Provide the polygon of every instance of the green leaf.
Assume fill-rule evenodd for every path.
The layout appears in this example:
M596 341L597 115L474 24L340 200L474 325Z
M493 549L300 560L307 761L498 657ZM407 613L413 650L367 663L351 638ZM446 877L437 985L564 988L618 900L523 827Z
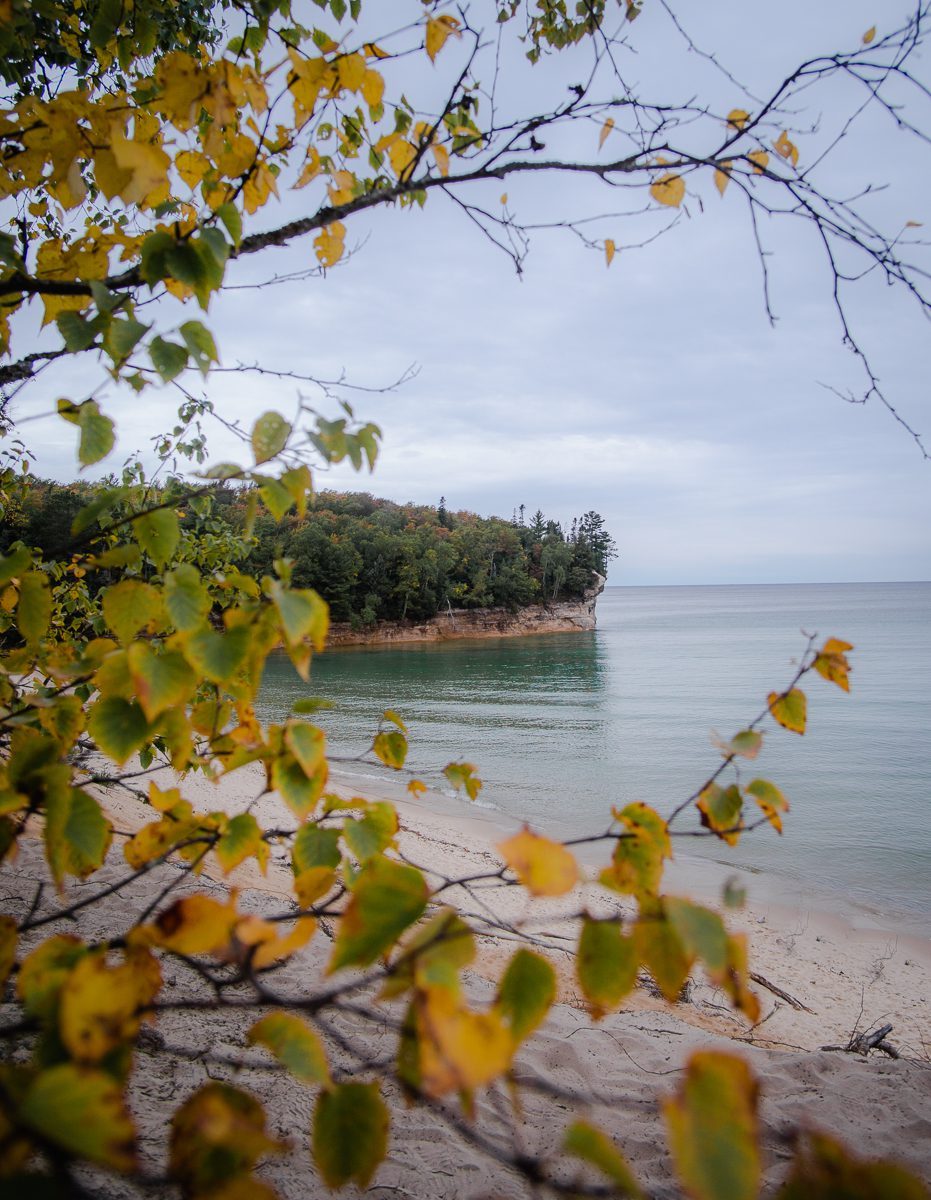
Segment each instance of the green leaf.
M211 682L222 684L231 680L244 663L249 653L251 642L251 632L249 626L240 626L222 634L207 627L187 637L184 646L184 653L189 662Z
M372 804L361 818L348 820L344 823L343 834L346 842L359 862L363 862L374 855L380 853L393 844L394 836L398 829L398 817L393 805L387 802L377 802Z
M292 425L277 412L267 411L260 416L254 424L251 435L251 443L257 466L276 457L285 447L292 431Z
M225 830L215 846L215 853L224 871L228 873L252 855L260 855L265 845L262 836L262 830L252 813L241 813L231 818Z
M482 780L475 775L475 766L467 762L450 763L443 769L443 773L456 791L465 790L470 800L475 801L483 785Z
M728 963L728 938L724 924L720 916L712 911L687 900L674 897L664 897L664 907L669 921L687 952L703 961L710 972L720 974L726 970Z
M27 1016L47 1021L55 1015L59 994L72 968L86 954L86 946L74 935L55 935L42 942L24 958L21 964L16 983L17 996L22 1003Z
M88 732L101 751L120 765L124 764L134 752L140 749L150 738L150 728L140 705L118 697L106 697L97 701L92 707L88 721Z
M604 1132L587 1122L580 1120L568 1127L564 1136L563 1145L564 1151L594 1167L610 1179L622 1196L640 1197L642 1193L625 1159Z
M177 514L170 508L161 508L146 513L134 520L133 525L134 535L139 544L156 565L163 565L169 561L173 555L180 539L180 532Z
M328 971L333 972L344 966L366 966L391 948L403 931L421 916L426 906L428 891L425 879L418 870L377 856L364 864L356 880L349 903L341 921Z
M275 1057L296 1078L307 1084L327 1086L330 1082L330 1075L324 1048L317 1034L300 1017L287 1013L272 1013L254 1024L248 1034L249 1043L265 1046Z
M295 701L291 706L293 714L300 715L311 715L323 710L330 710L336 707L334 702L327 699L316 697L310 697Z
M613 810L614 817L623 827L616 843L611 866L603 871L599 877L602 884L621 893L638 896L657 894L662 877L664 860L672 856L671 844L665 820L654 810L640 801L626 806L623 810Z
M321 1092L313 1116L312 1145L314 1160L327 1186L335 1188L354 1181L362 1190L367 1187L386 1154L389 1122L389 1113L380 1095L378 1084L346 1083Z
M239 212L232 203L227 202L219 206L216 210L216 215L226 227L234 246L238 248L242 237L242 219Z
M632 991L636 983L638 964L637 948L632 938L623 936L619 921L598 921L586 917L580 935L577 959L577 973L582 990L596 1019L617 1008L624 997Z
M315 867L335 868L340 864L341 856L338 846L339 830L328 828L324 829L310 823L300 829L295 838L292 853L294 873L298 874Z
M497 998L497 1004L516 1044L524 1040L541 1024L552 1005L556 995L556 976L553 967L541 956L522 948L514 954L500 983Z
M272 785L298 819L303 821L311 814L322 793L327 777L325 765L313 776L309 777L300 763L294 756L284 751L274 761L272 767Z
M120 319L112 319L104 337L104 348L116 364L120 363L128 357L141 339L151 326L143 324L131 317L127 317Z
M83 532L96 522L101 516L110 512L128 493L129 489L125 487L117 487L103 490L89 503L80 510L72 522L71 533L77 535Z
M186 348L167 341L158 335L150 342L149 351L152 364L164 382L169 382L174 379L186 368L189 356Z
M80 789L69 786L66 767L61 786L49 787L46 799L46 851L50 867L57 883L67 873L83 879L102 866L112 839L112 825L104 816L96 799Z
M7 583L14 577L21 576L32 563L32 553L24 546L20 545L13 549L9 555L0 557L0 586Z
M140 630L159 620L162 612L161 600L158 591L151 585L137 579L125 579L105 589L102 596L102 610L106 623L124 645L129 644Z
M676 1095L663 1104L669 1135L669 1142L677 1171L689 1195L699 1200L756 1200L761 1179L757 1122L758 1087L746 1062L737 1056L712 1052L698 1052L689 1059L686 1075Z
M170 1173L181 1184L185 1196L197 1197L234 1195L222 1186L233 1180L240 1185L235 1193L241 1197L253 1195L263 1196L258 1184L249 1173L260 1157L270 1152L279 1152L285 1148L265 1133L266 1116L261 1104L253 1096L224 1082L211 1082L202 1087L185 1101L172 1117L169 1163Z
M270 584L269 593L279 615L283 634L287 642L293 646L299 644L308 637L316 650L320 651L324 648L329 621L329 609L325 602L316 592L309 590L288 589L277 579Z
M186 346L204 377L208 374L211 363L219 361L216 345L211 332L199 321L189 321L182 324L179 330Z
M20 634L28 645L36 645L47 632L51 617L51 593L47 576L40 572L31 572L20 576L17 610L17 622Z
M121 1171L129 1171L136 1165L134 1128L125 1104L120 1084L104 1072L63 1063L42 1072L34 1080L23 1098L19 1113L23 1122L54 1145L78 1157Z
M68 310L60 313L56 319L56 324L63 339L65 347L69 352L76 353L88 349L94 342L97 332L93 325L77 312Z
M176 629L181 632L190 632L200 627L206 618L211 608L210 598L197 569L190 564L185 563L166 574L164 586L164 602L169 618Z

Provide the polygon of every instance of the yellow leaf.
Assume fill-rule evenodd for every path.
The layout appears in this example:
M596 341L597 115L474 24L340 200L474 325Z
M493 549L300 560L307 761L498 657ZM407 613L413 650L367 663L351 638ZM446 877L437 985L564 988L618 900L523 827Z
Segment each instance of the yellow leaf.
M798 166L799 155L797 147L789 140L787 132L784 130L773 144L776 151L781 157L792 162L793 166Z
M781 791L773 784L767 780L755 779L745 789L748 795L752 797L773 827L781 834L782 828L781 813L789 810L789 803Z
M731 160L723 163L715 170L714 179L716 188L722 196L730 181L730 172L732 165Z
M196 894L176 901L156 919L153 931L156 942L166 949L188 955L214 952L226 947L230 940L237 917L234 892L225 903L204 895Z
M428 16L426 23L425 46L428 55L431 61L435 61L437 55L451 35L460 37L459 21L453 17L445 14L435 18Z
M344 89L352 91L357 91L361 89L365 80L367 70L365 58L360 54L352 54L341 57L337 62L337 67L339 86Z
M405 172L416 158L417 154L416 147L406 140L398 138L389 146L388 155L393 171L399 179L403 178Z
M776 721L785 728L799 734L804 734L806 726L806 716L807 704L805 695L800 689L794 688L785 694L770 693L767 699L770 712Z
M650 187L650 193L654 200L663 205L674 207L679 207L685 197L685 182L681 176L667 172L656 180Z
M575 859L565 847L545 837L535 834L526 825L524 830L496 847L507 863L517 874L523 884L535 895L553 896L562 895L571 890L578 880L578 869Z
M315 251L318 259L325 268L333 267L341 258L344 252L345 227L342 222L336 221L322 229L314 240Z
M611 239L606 239L604 245L604 249L606 261L606 265L610 267L616 252L615 242Z
M367 69L361 84L361 93L367 104L374 108L381 103L385 87L384 77L377 70Z
M294 891L301 909L309 908L332 888L336 877L335 872L332 868L324 866L313 866L297 874L294 881Z
M508 193L503 193L500 197L500 203L504 208L507 204L508 200Z
M120 196L126 205L136 204L143 208L152 207L165 201L169 194L168 172L171 161L166 153L156 145L129 140L121 135L112 138L111 147L117 166L129 174L129 181L120 190Z
M609 135L614 127L614 119L609 117L605 121L601 129L599 137L599 149L602 148Z
M865 32L862 38L862 42L864 45L868 45L872 43L875 37L877 30L876 25L873 25Z
M743 130L750 118L750 114L746 111L742 109L734 109L727 115L727 125L738 131Z
M602 872L599 879L603 885L620 892L637 896L654 894L658 891L663 872L663 860L672 857L672 849L666 823L656 811L642 802L633 802L621 810L613 810L614 818L625 827L617 839L611 866Z
M109 966L103 953L89 954L80 960L71 972L61 993L59 1024L62 1040L74 1060L86 1063L98 1062L111 1050L136 1036L140 1022L139 1009L153 999L161 985L161 974L154 956L143 948L132 952L129 961L118 966Z
M303 188L319 174L321 169L321 160L318 151L313 147L309 147L307 153L307 157L300 174L294 185L295 189Z
M431 148L436 164L441 176L448 177L450 166L450 162L448 150L443 146L439 144L434 144Z
M417 1023L420 1045L420 1068L423 1089L432 1096L441 1096L451 1091L471 1090L489 1083L505 1072L510 1064L514 1044L510 1031L497 1012L475 1013L464 1007L453 992L445 988L433 988L419 994L416 1003Z
M407 785L407 791L415 800L428 791L427 787L420 779L411 779Z
M748 160L754 164L754 173L761 174L767 166L769 161L769 156L767 152L760 150L749 152L747 156Z
M831 637L825 643L817 655L812 664L815 670L827 680L836 684L843 690L849 692L849 680L848 675L850 666L845 653L853 648L852 644Z

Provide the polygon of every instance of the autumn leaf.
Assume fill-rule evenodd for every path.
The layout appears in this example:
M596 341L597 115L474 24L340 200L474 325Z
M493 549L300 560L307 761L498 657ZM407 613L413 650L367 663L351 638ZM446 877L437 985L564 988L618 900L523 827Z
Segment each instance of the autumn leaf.
M565 847L543 836L535 834L526 825L522 832L499 844L497 848L508 866L512 868L526 888L535 895L546 896L562 895L571 890L578 880L578 869L575 859Z
M609 268L614 258L616 251L615 242L611 239L606 239L604 243L604 249L606 264Z
M767 703L770 711L774 719L787 730L800 734L804 734L806 726L807 701L804 692L797 688L793 688L784 694L772 693L768 694Z
M829 638L817 653L812 664L815 670L827 680L834 683L843 690L849 692L849 676L850 666L845 654L854 648L851 644L835 638Z
M734 109L727 115L726 122L728 126L738 131L742 131L749 121L750 115L746 110L740 109Z
M461 37L461 33L458 20L450 15L443 14L436 18L428 15L426 23L425 50L433 63L450 36Z
M312 1129L312 1147L314 1160L327 1186L335 1189L354 1181L361 1190L367 1188L386 1153L390 1117L377 1083L347 1082L322 1090L315 1106Z
M732 166L732 161L721 162L719 167L715 169L714 178L715 186L722 197L730 181L730 173Z
M797 147L789 140L787 132L784 130L773 144L776 151L781 157L792 162L793 166L798 166L799 155Z
M601 149L609 136L615 124L613 118L609 117L603 122L599 137L599 149Z
M657 178L650 188L650 193L653 199L658 203L666 206L679 207L685 196L685 182L682 176L668 172Z
M688 1193L697 1200L756 1200L761 1177L761 1169L757 1139L758 1086L746 1062L735 1055L713 1052L698 1052L687 1063L686 1075L675 1096L665 1101L663 1105L675 1167Z
M769 155L766 151L760 150L750 152L747 156L748 160L753 164L753 170L755 174L762 174L769 162Z
M870 45L875 38L877 30L877 26L873 25L862 35L862 45Z

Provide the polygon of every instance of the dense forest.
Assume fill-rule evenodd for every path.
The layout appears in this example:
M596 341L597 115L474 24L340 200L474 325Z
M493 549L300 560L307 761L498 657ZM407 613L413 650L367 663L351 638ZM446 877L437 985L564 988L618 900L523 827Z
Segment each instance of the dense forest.
M256 577L271 573L276 559L292 561L294 586L315 588L330 604L332 619L364 627L385 619L423 619L450 608L520 607L578 597L592 584L594 572L604 575L617 549L599 514L591 511L573 520L568 530L538 510L527 520L523 504L510 520L449 511L442 497L438 507L398 504L363 493L321 492L304 516L272 514L256 497L256 490L219 484L193 501L179 501L191 560L209 570L212 559L238 562L244 574ZM116 480L62 484L36 479L19 509L5 512L0 537L0 551L19 540L53 557L72 541L75 515L98 495L120 490ZM162 498L171 499L173 484L168 484Z

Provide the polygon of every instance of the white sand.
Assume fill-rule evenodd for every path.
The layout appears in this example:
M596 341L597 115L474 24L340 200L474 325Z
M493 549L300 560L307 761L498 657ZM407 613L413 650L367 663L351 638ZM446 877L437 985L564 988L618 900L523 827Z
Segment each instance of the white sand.
M760 1079L767 1191L784 1175L788 1135L801 1123L838 1134L861 1155L894 1158L931 1181L931 942L880 928L857 928L853 920L767 901L764 880L753 875L748 907L728 921L751 934L751 968L806 1006L801 1010L759 987L763 1020L751 1029L699 975L686 1002L671 1007L641 988L613 1015L593 1027L579 1001L567 928L559 917L584 907L604 912L623 903L592 883L555 902L530 902L521 888L479 885L467 894L448 895L479 920L491 913L514 930L488 939L476 969L467 973L468 993L477 1004L494 996L488 973L500 968L521 934L546 945L560 976L560 1001L517 1059L517 1075L526 1082L521 1111L516 1115L501 1085L481 1095L474 1127L500 1149L551 1155L576 1108L611 1132L651 1196L676 1196L656 1101L675 1087L684 1060L697 1048L717 1047L746 1056ZM314 1093L279 1073L257 1068L269 1060L242 1045L249 1017L183 1014L160 1017L155 1039L191 1056L141 1053L133 1101L147 1157L157 1167L167 1118L188 1093L210 1078L228 1079L252 1090L266 1103L274 1133L292 1143L290 1154L268 1160L259 1173L286 1198L326 1194L306 1152ZM530 1197L530 1187L455 1131L441 1113L407 1106L388 1087L393 1113L390 1152L366 1195L377 1197ZM462 878L501 866L493 845L510 831L487 811L432 795L418 802L400 801L399 852L438 878ZM234 812L248 805L264 825L292 829L294 821L276 796L261 796L261 773L244 769L218 787L198 777L185 781L182 792L200 808ZM232 881L241 888L241 907L260 913L286 909L290 877L287 856L280 851L265 877L247 863L226 882L213 870L198 885L220 893ZM81 934L92 937L144 908L158 892L153 875L87 911ZM391 1055L398 1009L383 1005L383 1021L372 1024L345 1014L334 1019L334 1028L376 1059ZM274 977L277 991L305 995L321 981L330 946L324 929L307 951ZM821 1051L879 1023L893 1023L890 1040L902 1053L902 1059ZM727 872L707 863L675 867L671 889L708 901L716 895ZM16 893L29 900L44 871L39 845L26 843L16 870ZM152 816L115 789L104 798L118 828L129 831ZM126 871L115 853L102 872L75 888L75 894L97 889ZM369 1078L361 1064L330 1043L334 1069ZM164 995L179 995L189 979L184 968L171 966ZM563 1097L546 1096L531 1089L534 1079L557 1085ZM100 1194L125 1196L125 1185L116 1181Z

